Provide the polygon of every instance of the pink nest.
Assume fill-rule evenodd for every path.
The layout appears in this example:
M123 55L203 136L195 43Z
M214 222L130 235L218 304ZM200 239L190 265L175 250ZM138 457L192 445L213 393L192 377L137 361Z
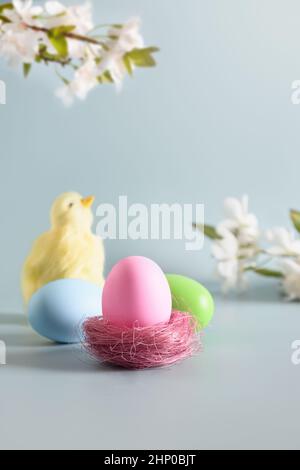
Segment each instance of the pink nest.
M196 332L197 324L195 319L189 314L177 311L173 311L169 322L159 324L149 327L141 327L135 326L132 328L127 327L121 328L111 324L100 317L92 317L84 321L83 326L83 343L85 348L92 356L101 361L130 369L140 369L167 366L178 362L191 356L201 350L200 334Z

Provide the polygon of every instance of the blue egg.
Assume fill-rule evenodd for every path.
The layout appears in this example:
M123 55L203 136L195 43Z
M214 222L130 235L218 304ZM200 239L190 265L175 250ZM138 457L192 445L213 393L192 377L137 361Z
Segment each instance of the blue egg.
M102 290L100 286L86 281L74 279L60 279L47 284L38 290L31 298L28 307L28 315L29 323L36 332L45 337L56 342L63 343L76 343L80 341L80 323L87 317L102 315Z

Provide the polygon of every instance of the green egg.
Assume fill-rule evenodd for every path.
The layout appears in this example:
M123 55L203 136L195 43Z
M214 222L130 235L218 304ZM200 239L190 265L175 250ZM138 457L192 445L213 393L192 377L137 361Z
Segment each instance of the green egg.
M199 329L201 329L208 325L212 317L214 310L214 301L209 291L202 285L198 282L190 278L181 275L173 274L167 274L166 277L169 284L172 296L172 308L179 311L188 312L195 316L199 323Z

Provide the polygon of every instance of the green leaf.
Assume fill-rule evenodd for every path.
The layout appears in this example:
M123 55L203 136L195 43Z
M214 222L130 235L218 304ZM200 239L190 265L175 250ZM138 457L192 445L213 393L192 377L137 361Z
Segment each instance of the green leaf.
M131 51L125 54L125 56L129 58L137 67L152 67L156 65L156 63L153 57L152 58L152 53L157 52L159 49L155 47L147 47L149 48L138 49L134 49Z
M14 7L12 3L3 3L5 4L1 4L0 7L0 14L5 10L9 9L10 10L14 9Z
M48 37L51 43L56 50L59 55L63 58L67 57L68 53L68 44L65 35L71 32L75 29L74 25L63 25L50 29L48 33Z
M295 228L299 233L300 231L300 212L292 209L291 211L290 209L290 217L293 224Z
M55 27L49 30L49 32L53 38L54 37L57 38L73 31L76 27L77 26L71 25L63 25L61 26Z
M127 71L129 75L132 75L133 73L133 69L132 62L130 58L126 53L123 58L123 61Z
M2 21L4 23L10 23L11 21L5 16L1 14L0 15L0 21Z
M193 223L193 227L203 232L205 236L206 236L209 238L214 240L219 239L219 240L223 238L217 233L217 232L216 228L211 225L203 224L199 224Z
M114 82L110 72L109 71L105 71L101 76L97 77L98 81L103 84L104 83L112 83Z
M248 266L250 267L245 268L245 271L252 271L262 276L268 277L281 278L283 277L283 273L279 271L265 268L260 268L254 267Z
M39 53L43 53L47 51L47 46L44 44L39 44Z
M103 75L104 79L104 81L111 83L113 83L113 79L110 72L109 71L105 71Z
M53 36L50 31L48 34L48 37L51 43L56 50L59 55L63 58L67 57L68 53L68 46L66 38L63 36Z
M47 66L48 62L56 62L62 65L66 65L69 61L67 57L65 58L58 54L53 54L48 52L47 47L46 45L40 43L39 47L39 51L37 55L35 56L35 60L38 64L39 63L43 60L46 64Z
M25 79L28 76L31 69L32 64L28 63L24 63L23 66L23 72Z

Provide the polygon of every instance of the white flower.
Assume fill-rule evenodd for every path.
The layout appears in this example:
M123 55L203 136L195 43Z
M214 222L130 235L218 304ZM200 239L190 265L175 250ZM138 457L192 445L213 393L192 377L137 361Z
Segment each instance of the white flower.
M254 214L248 212L248 196L243 196L241 200L234 198L228 198L224 200L225 219L219 223L216 229L221 238L214 241L212 247L212 253L218 262L217 267L218 274L224 280L223 287L225 291L238 285L245 285L243 274L245 269L253 260L258 253L258 247L257 243L259 236L258 221Z
M46 15L44 19L44 27L51 28L61 26L67 26L71 25L75 27L74 31L79 34L84 35L88 33L94 26L92 18L92 6L90 2L87 2L82 5L76 5L67 7L57 1L49 1L45 3L45 11Z
M239 258L239 245L236 237L227 229L221 228L220 231L222 238L214 241L212 245L212 253L218 262L217 267L217 272L219 276L223 281L223 289L225 292L230 289L241 283L242 279L243 263Z
M92 18L92 6L90 2L87 2L82 5L78 5L72 6L68 8L68 14L67 12L68 21L76 26L76 32L83 35L87 33L92 30L94 26Z
M66 107L68 107L72 105L74 100L74 95L69 85L66 85L59 88L55 91L55 97L56 95L58 99L59 97L63 103Z
M44 6L45 10L46 13L50 16L61 16L66 12L66 8L64 5L57 1L47 1Z
M228 229L237 236L239 243L244 245L251 244L256 242L259 236L258 222L256 216L253 214L248 212L248 196L244 195L240 200L233 198L229 198L225 199L224 203L225 215L226 216L225 220L220 223L219 227Z
M76 5L67 7L57 1L48 1L45 5L45 11L46 15L43 20L43 26L49 29L61 26L75 26L73 32L80 35L85 35L91 31L94 26L92 18L92 7L90 2L87 2L82 5ZM82 59L85 55L88 48L94 49L94 52L99 52L101 49L100 45L96 47L92 45L87 46L85 42L68 38L68 50L71 57L75 59Z
M217 231L220 235L224 230L231 232L234 237L236 238L239 249L239 258L244 259L252 259L257 253L258 248L257 244L259 236L259 231L257 217L253 214L248 212L248 196L242 196L241 200L234 198L229 198L225 199L224 203L225 219L218 224Z
M70 107L73 103L74 99L74 96L69 85L64 85L66 86L59 87L55 92L55 96L59 98L63 103L66 107Z
M82 66L77 69L75 73L72 81L68 84L60 88L56 92L56 96L62 99L63 103L67 106L69 106L73 103L74 97L84 100L89 92L98 84L97 77L99 74L97 66L95 61L93 57L89 56Z
M284 275L283 281L282 283L285 294L286 293L289 300L300 300L300 265L295 260L287 259L282 262L282 267Z
M124 77L126 74L126 68L124 64L123 57L124 53L116 48L112 47L109 51L104 52L103 57L99 66L99 76L103 74L106 70L111 74L112 79L118 90L122 89L121 88Z
M40 6L32 6L32 0L13 0L14 10L5 10L8 11L8 15L6 12L5 14L11 21L16 22L15 18L15 14L19 15L18 21L22 20L25 24L30 24L34 21L34 17L38 16L43 13L43 8Z
M8 18L10 22L1 25L0 48L0 55L6 59L10 65L15 66L21 63L29 63L33 62L38 51L39 43L40 39L45 37L44 33L29 30L26 25L32 25L34 21L33 17L41 13L42 8L38 6L32 6L32 0L20 1L22 0L14 0L13 3L14 9L8 9L4 10L4 15Z
M108 50L104 52L100 67L101 74L108 70L117 88L120 89L124 78L127 72L123 59L125 54L134 49L144 47L144 42L142 37L139 32L140 24L140 18L133 18L120 27L114 27L109 30L108 35L111 39L107 44Z
M16 66L23 62L24 63L32 63L38 50L38 44L37 35L33 32L29 30L22 31L18 32L13 30L8 30L3 34L1 35L0 44L0 56L3 56L11 66Z
M141 22L140 18L136 17L131 19L120 27L114 27L109 30L108 35L115 38L115 47L120 51L124 53L128 52L136 48L140 48L144 47L144 42L142 37L139 31Z
M300 240L295 238L294 234L283 227L277 227L273 229L266 232L266 236L267 240L274 243L274 245L270 247L266 250L270 255L279 256L291 256L300 257Z

